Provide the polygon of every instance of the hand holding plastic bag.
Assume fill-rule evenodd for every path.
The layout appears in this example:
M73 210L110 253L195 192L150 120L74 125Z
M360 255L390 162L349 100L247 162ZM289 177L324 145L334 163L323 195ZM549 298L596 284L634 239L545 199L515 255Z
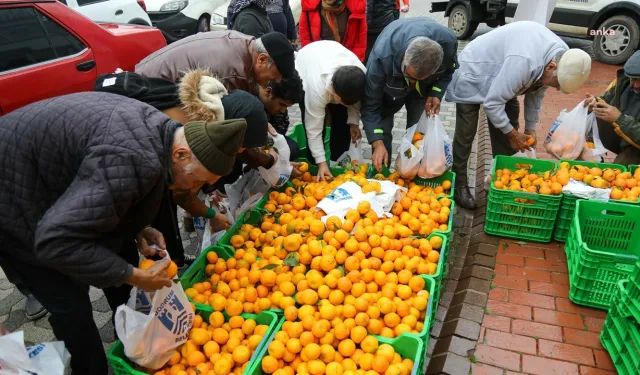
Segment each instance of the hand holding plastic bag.
M584 102L580 102L572 111L568 112L562 111L559 115L556 121L548 133L544 143L545 148L550 154L559 159L570 160L574 160L579 157L585 145L585 135L587 131L587 123L588 109L584 106Z
M582 152L579 157L580 161L581 160L596 162L601 162L602 158L602 155L606 154L608 151L602 143L599 137L599 132L596 118L594 113L590 113L588 116L587 130L586 131L587 134L585 146Z
M424 144L423 156L418 173L419 177L427 179L440 176L452 167L453 161L452 148L451 141L444 128L439 116L435 115L428 119L427 130L424 139Z
M131 291L130 298L127 304L118 307L115 316L115 326L118 336L122 342L126 356L138 365L151 369L158 369L164 365L174 353L176 348L186 342L194 320L194 313L181 285L173 282L171 287L165 287L153 293L147 293L134 287Z
M426 113L423 113L417 124L410 127L402 138L395 166L396 170L403 179L408 180L412 180L418 173L423 156L423 141L425 133L427 130L427 118Z
M269 185L273 187L279 187L285 184L290 178L293 167L291 165L289 161L290 155L290 150L286 140L283 135L279 134L273 139L274 141L273 147L268 151L277 153L277 161L269 170L262 167L258 168L260 174Z

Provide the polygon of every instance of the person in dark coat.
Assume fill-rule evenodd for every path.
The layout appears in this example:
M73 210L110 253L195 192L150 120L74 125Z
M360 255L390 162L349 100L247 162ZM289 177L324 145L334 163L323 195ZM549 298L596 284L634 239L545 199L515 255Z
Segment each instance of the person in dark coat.
M268 14L267 9L275 0L232 0L229 5L227 19L227 28L241 33L259 38L263 35L275 31Z
M292 45L298 45L298 37L296 29L296 21L293 16L289 1L290 0L274 0L266 6L266 9L274 31L278 32L286 36L291 41Z
M366 0L367 45L365 57L365 64L368 62L369 56L373 48L378 37L383 32L384 28L396 19L395 15L396 11L396 0Z
M51 314L49 321L58 340L62 340L71 355L71 368L74 375L107 375L108 367L99 331L94 323L88 285L102 288L112 309L126 302L132 285L148 292L172 285L165 270L169 260L160 261L147 270L138 269L139 252L146 256L157 255L155 248L167 249L163 236L150 225L169 190L195 190L205 183L213 183L231 171L247 127L245 120L234 120L214 123L194 122L184 127L153 107L136 100L108 93L85 92L49 99L25 106L0 118L0 152L2 167L0 171L0 208L4 214L0 217L0 256L19 276L35 296Z

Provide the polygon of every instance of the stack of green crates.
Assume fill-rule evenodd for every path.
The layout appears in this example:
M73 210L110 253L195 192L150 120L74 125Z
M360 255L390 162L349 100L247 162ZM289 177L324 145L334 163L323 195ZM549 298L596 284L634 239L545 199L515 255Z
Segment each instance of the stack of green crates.
M586 200L578 200L565 247L569 272L570 288L570 299L575 303L601 309L608 309L617 288L618 281L628 278L640 256L640 206L617 204Z
M547 195L502 189L498 189L493 186L497 170L505 168L514 171L522 168L527 169L532 173L543 173L549 171L554 171L558 165L552 161L506 156L495 156L494 164L491 174L492 180L487 203L485 223L485 232L491 235L538 242L549 242L552 236L562 196Z
M610 355L618 374L623 375L635 375L640 374L640 326L638 317L627 310L630 300L637 303L637 299L630 299L629 290L633 288L631 281L621 280L616 286L615 291L610 308L601 332L600 339L603 347L607 350ZM633 276L636 280L640 269L636 269Z
M556 241L565 242L567 238L571 222L575 213L576 202L579 198L569 194L563 193L561 205L558 214L553 237ZM627 172L627 168L623 165L606 163L600 163L581 161L562 160L559 162L567 162L570 166L581 165L590 168L598 167L603 170L606 169L618 169L623 172Z

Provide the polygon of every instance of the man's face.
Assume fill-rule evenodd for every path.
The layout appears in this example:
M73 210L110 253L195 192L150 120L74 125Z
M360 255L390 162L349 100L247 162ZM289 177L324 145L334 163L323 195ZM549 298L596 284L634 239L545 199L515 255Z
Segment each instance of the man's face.
M634 93L639 94L640 94L640 79L630 79L630 86L634 92Z
M254 66L254 72L256 81L260 85L266 85L270 81L274 80L279 83L282 78L282 74L278 70L275 64L273 62L269 67L269 55L262 53L257 55L256 60Z
M542 77L540 78L540 82L543 86L552 87L556 88L559 92L560 86L557 75L557 66L556 62L552 61L545 67Z
M417 74L415 68L407 64L404 58L403 57L402 66L402 73L410 87L413 87L418 81L422 81L428 79L429 75L423 77L419 77Z
M168 187L172 190L196 192L205 184L214 184L220 177L210 172L192 158L192 154L190 149L186 147L177 147L173 149L171 171L173 180L173 184Z
M271 115L284 113L287 109L293 105L290 101L280 98L276 98L273 96L271 87L263 88L265 87L260 86L259 91L259 99L263 104L267 113L271 114Z

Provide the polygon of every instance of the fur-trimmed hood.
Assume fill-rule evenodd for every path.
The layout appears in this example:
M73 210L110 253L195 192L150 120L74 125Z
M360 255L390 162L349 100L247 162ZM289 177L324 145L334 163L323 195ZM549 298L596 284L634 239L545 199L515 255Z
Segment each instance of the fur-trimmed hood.
M182 107L190 121L218 121L225 120L225 114L221 99L228 93L224 85L209 72L205 70L193 70L186 73L181 80L179 86L179 97L182 104Z

